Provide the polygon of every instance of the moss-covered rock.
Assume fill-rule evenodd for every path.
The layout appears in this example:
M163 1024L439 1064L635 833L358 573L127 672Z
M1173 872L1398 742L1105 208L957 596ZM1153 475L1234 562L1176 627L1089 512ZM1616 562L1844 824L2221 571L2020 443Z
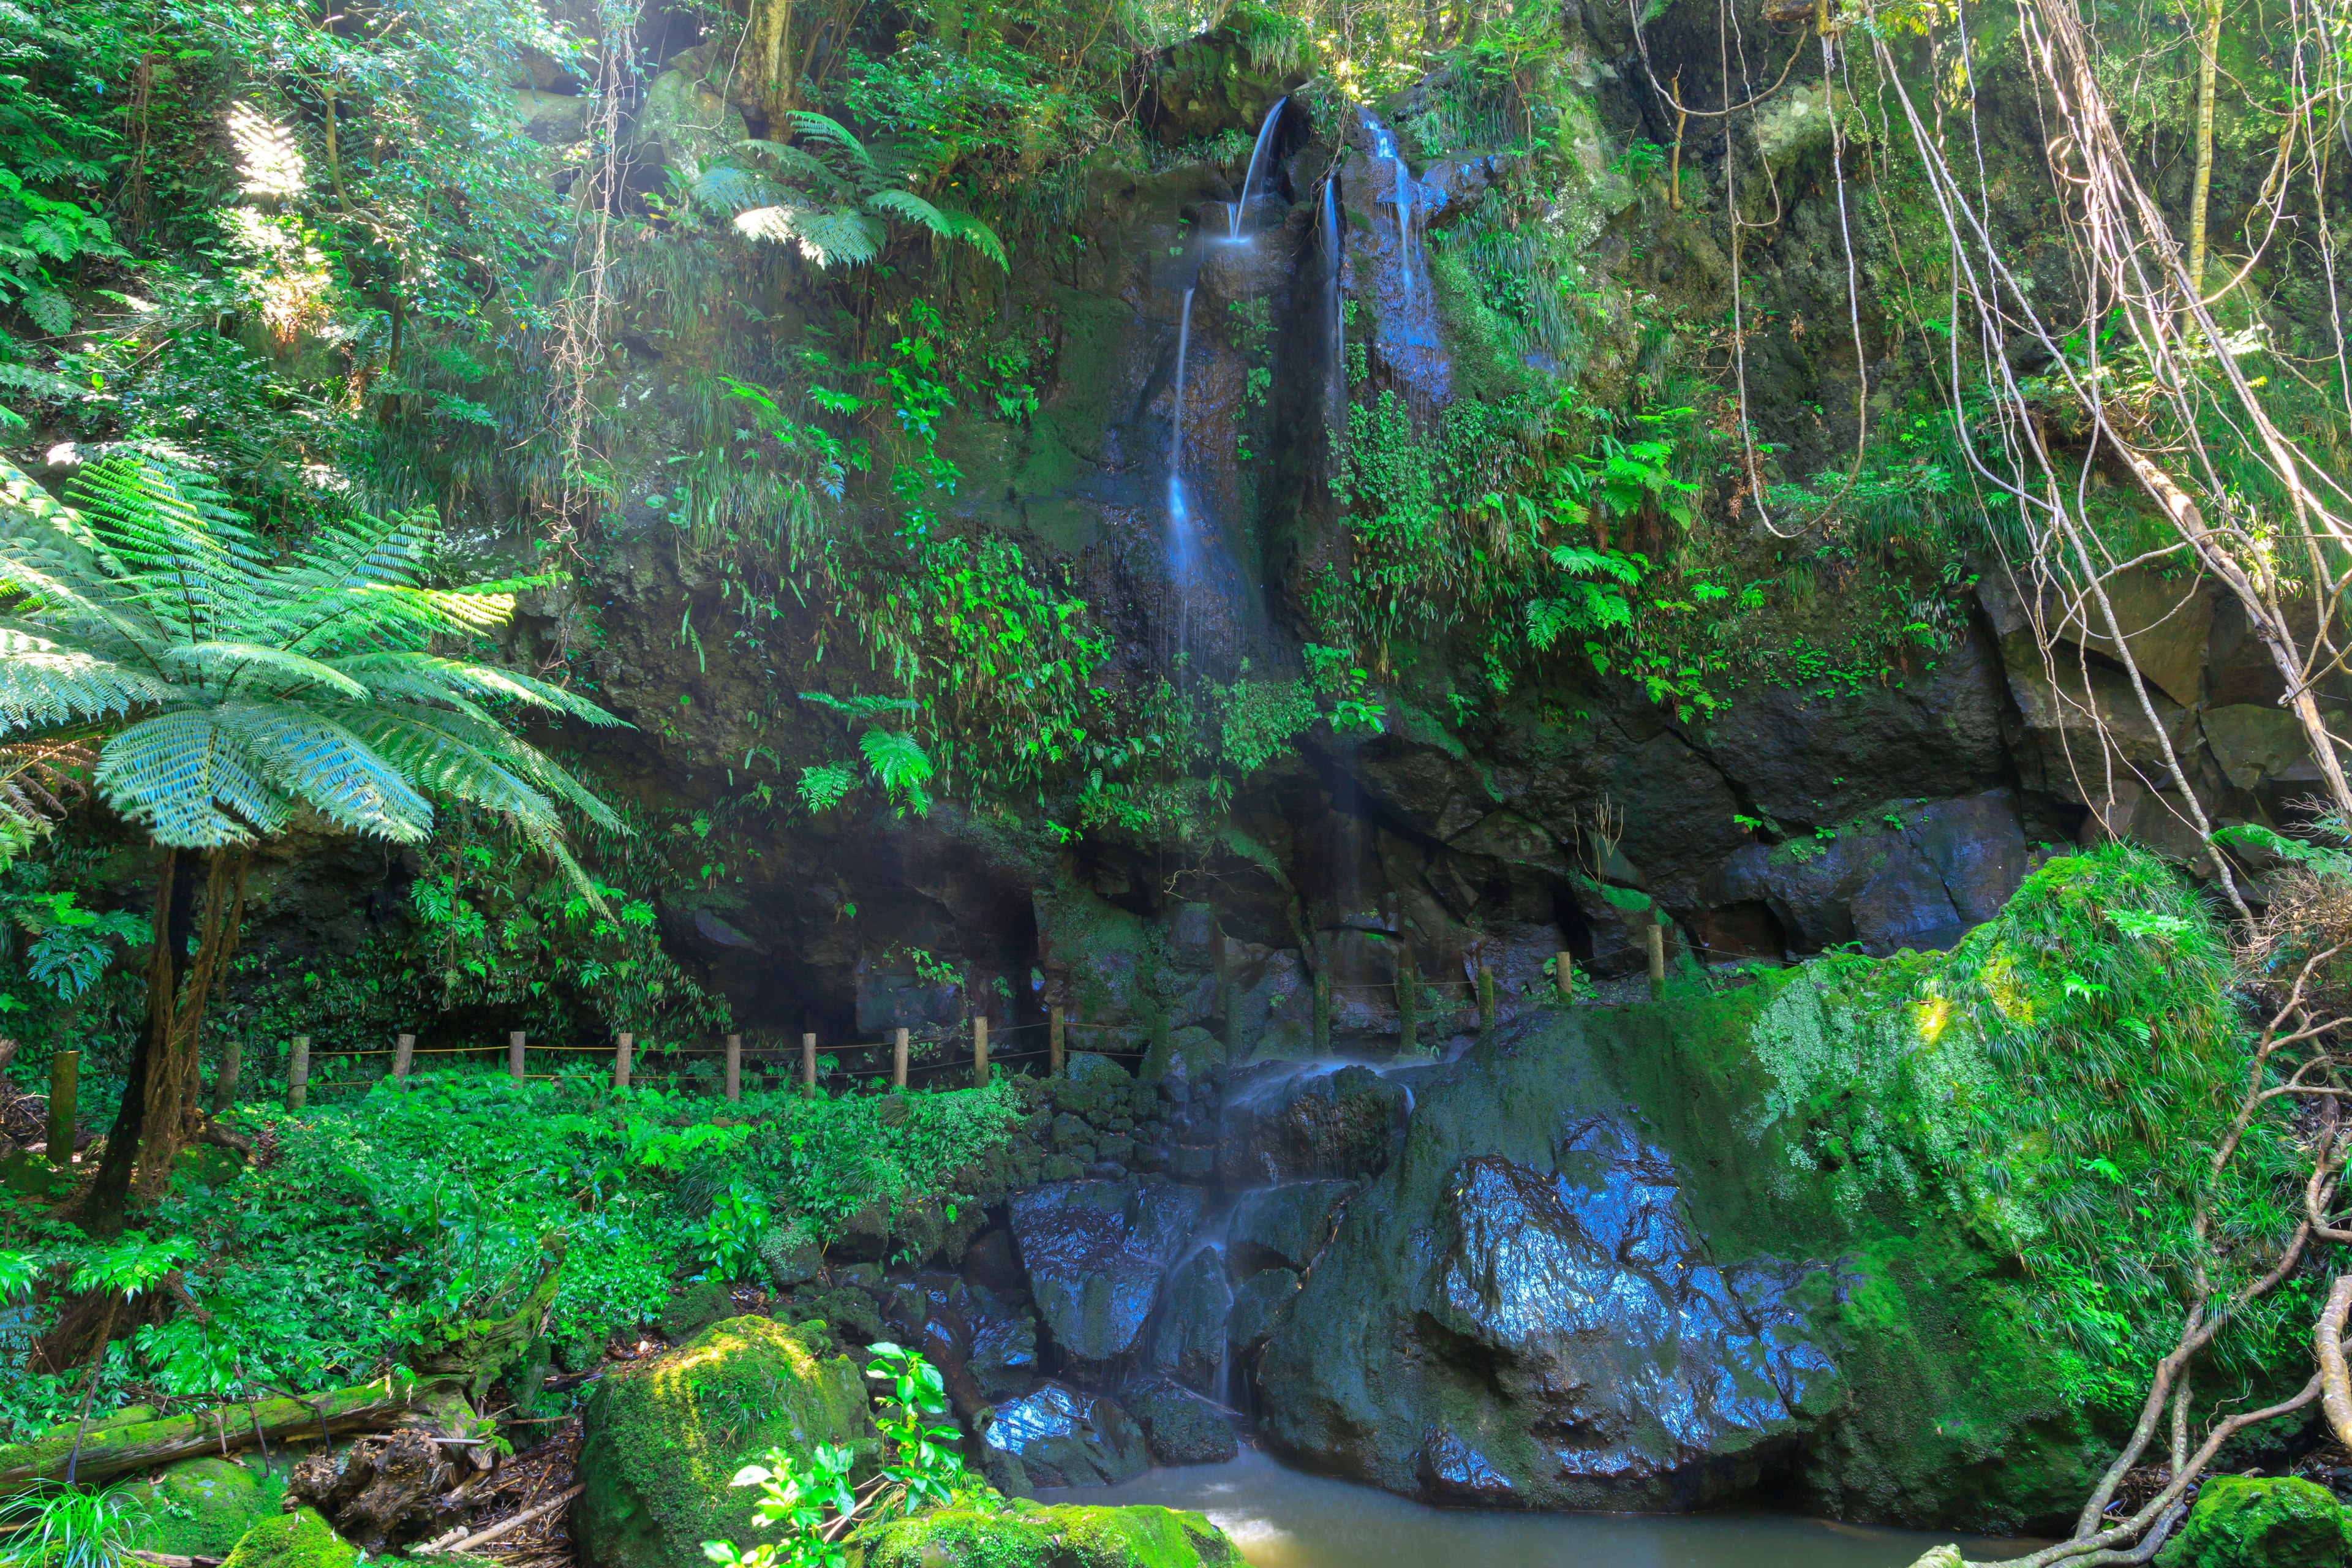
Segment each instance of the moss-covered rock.
M709 1279L698 1279L680 1285L670 1295L658 1321L662 1333L674 1344L687 1341L709 1326L736 1314L731 1293L726 1282Z
M2325 1488L2297 1478L2220 1477L2206 1482L2179 1533L2157 1558L2158 1568L2352 1568L2352 1513Z
M793 1328L761 1317L739 1317L713 1324L671 1352L610 1372L583 1411L580 1475L585 1489L574 1509L573 1533L583 1568L699 1568L703 1541L726 1538L745 1545L766 1538L750 1523L752 1493L730 1487L736 1471L774 1448L803 1456L817 1444L869 1445L876 1436L860 1372L847 1357L824 1358L831 1342L820 1324Z
M314 1510L306 1508L296 1512L274 1516L250 1527L225 1561L224 1568L355 1568L362 1559L358 1549L337 1535L323 1518Z
M176 1555L224 1556L236 1547L256 1523L278 1516L284 1480L256 1465L206 1457L173 1465L154 1481L142 1480L124 1489L131 1501L127 1539L131 1549Z
M1022 1502L1001 1513L942 1510L895 1523L880 1531L866 1553L866 1568L1216 1568L1243 1562L1232 1542L1202 1515L1154 1506L1108 1507L1044 1506Z

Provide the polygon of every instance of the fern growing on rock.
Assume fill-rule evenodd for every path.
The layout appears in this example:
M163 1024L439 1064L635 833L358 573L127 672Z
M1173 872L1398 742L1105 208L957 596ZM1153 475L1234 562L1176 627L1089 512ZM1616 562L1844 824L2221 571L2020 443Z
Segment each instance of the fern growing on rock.
M607 726L619 721L575 694L525 675L436 651L436 641L478 637L506 622L522 581L445 590L425 585L435 528L430 513L345 519L293 549L276 552L200 485L133 459L85 468L67 505L0 460L0 742L79 742L96 750L89 781L101 798L163 850L155 904L148 1016L90 1211L119 1211L136 1167L142 1191L159 1189L180 1146L206 1130L197 1108L197 1035L206 994L237 940L247 851L309 816L342 831L410 844L430 836L436 797L489 809L585 884L564 847L563 808L617 829L618 817L559 764L506 727L498 704Z

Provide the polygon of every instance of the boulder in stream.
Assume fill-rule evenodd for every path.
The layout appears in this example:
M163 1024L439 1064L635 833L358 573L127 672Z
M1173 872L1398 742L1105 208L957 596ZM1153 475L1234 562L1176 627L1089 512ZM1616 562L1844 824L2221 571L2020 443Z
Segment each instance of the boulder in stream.
M2326 1488L2301 1479L2218 1476L2205 1481L2182 1528L2156 1558L2158 1568L2270 1568L2294 1563L2298 1568L2352 1568L2352 1512Z
M986 1473L1001 1489L1018 1495L1036 1487L1113 1484L1143 1473L1150 1461L1142 1431L1122 1407L1108 1398L1050 1382L1023 1398L997 1406L982 1433Z
M1082 1181L1054 1184L1019 1194L1011 1202L1011 1226L1037 1310L1055 1343L1074 1363L1108 1363L1138 1351L1159 1295L1161 1280L1198 1220L1204 1201L1199 1190L1165 1182Z
M1112 1508L1017 1502L1005 1512L940 1510L882 1527L866 1551L865 1568L1238 1568L1244 1560L1231 1541L1202 1515L1149 1505Z
M1168 1379L1155 1377L1126 1389L1122 1401L1143 1430L1151 1458L1161 1465L1189 1465L1228 1462L1237 1457L1240 1447L1225 1411Z
M1413 1164L1418 1179L1381 1183L1370 1207L1360 1199L1258 1363L1271 1436L1321 1466L1439 1501L1492 1506L1650 1509L1698 1507L1752 1485L1763 1459L1793 1447L1803 1407L1822 1403L1837 1378L1797 1302L1805 1270L1759 1264L1717 1268L1684 1216L1673 1163L1618 1116L1591 1113L1558 1118L1543 1167L1495 1152Z
M746 1547L774 1536L751 1523L751 1495L730 1486L737 1470L774 1448L803 1456L818 1443L869 1447L876 1436L864 1381L849 1357L825 1357L829 1338L816 1326L793 1328L763 1317L739 1317L711 1325L677 1350L610 1370L583 1410L579 1477L585 1489L573 1506L572 1526L581 1568L690 1568L702 1562L701 1542L724 1538Z

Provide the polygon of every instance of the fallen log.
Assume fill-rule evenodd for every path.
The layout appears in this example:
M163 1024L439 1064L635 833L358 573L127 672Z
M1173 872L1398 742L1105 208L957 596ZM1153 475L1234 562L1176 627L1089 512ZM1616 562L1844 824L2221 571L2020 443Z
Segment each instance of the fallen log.
M90 1426L81 1433L76 1481L98 1481L187 1458L227 1453L252 1446L412 1424L445 1428L455 1423L465 1380L457 1376L397 1380L389 1378L357 1386L301 1397L276 1397L173 1417ZM27 1443L0 1447L0 1497L26 1489L43 1481L61 1481L76 1447L76 1427L69 1423Z

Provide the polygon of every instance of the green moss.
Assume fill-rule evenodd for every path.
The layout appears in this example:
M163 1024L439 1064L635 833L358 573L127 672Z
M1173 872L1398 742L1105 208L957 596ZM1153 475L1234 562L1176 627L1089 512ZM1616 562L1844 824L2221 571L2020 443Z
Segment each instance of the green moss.
M764 1318L741 1316L709 1326L675 1352L609 1373L583 1413L583 1440L579 1469L585 1488L574 1526L583 1568L693 1568L704 1562L700 1542L726 1537L745 1545L767 1537L751 1525L751 1494L730 1487L736 1471L775 1447L803 1456L817 1443L865 1445L875 1436L862 1379L848 1357L824 1357L830 1342L820 1324L792 1328Z
M665 1337L674 1343L682 1342L714 1323L735 1314L730 1288L724 1280L699 1278L677 1287L665 1306L658 1323Z
M2352 1564L2352 1514L2326 1489L2297 1478L2218 1477L2205 1482L2182 1530L2157 1558L2158 1568L2340 1568Z
M877 1533L865 1557L866 1568L1212 1568L1243 1562L1232 1542L1203 1516L1155 1506L1106 1507L1054 1506L1017 1503L1007 1513L987 1514L958 1510L938 1511L888 1525Z
M224 1568L354 1568L362 1560L359 1550L338 1536L320 1515L307 1507L294 1513L278 1515L254 1525L237 1542L224 1563Z
M231 1551L257 1521L278 1516L284 1479L258 1467L217 1458L203 1458L173 1465L157 1480L137 1482L124 1489L134 1501L127 1539L132 1549L178 1555L223 1556Z

